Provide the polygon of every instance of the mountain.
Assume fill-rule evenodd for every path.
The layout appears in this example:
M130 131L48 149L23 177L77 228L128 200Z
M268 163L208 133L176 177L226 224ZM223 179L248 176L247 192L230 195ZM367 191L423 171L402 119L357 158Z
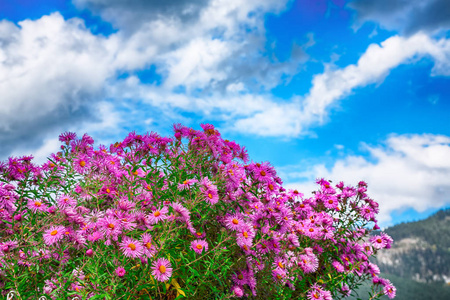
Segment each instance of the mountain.
M391 249L384 249L378 252L374 261L380 268L381 272L380 276L389 279L397 287L397 293L396 300L441 300L446 300L450 299L450 209L443 209L426 219L418 221L399 224L383 230L395 240ZM367 295L368 285L364 285L357 291L362 299L365 299L364 295ZM388 299L386 296L381 299Z

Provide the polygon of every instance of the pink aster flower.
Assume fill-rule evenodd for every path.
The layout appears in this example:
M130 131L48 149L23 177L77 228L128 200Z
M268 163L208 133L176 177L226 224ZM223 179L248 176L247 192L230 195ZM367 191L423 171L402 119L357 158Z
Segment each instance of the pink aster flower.
M63 194L64 195L61 195L57 201L58 202L58 206L60 209L64 209L69 206L73 206L77 204L77 201L71 197L67 195Z
M242 288L239 286L237 285L232 288L232 291L234 295L235 296L239 298L243 297L244 293Z
M208 249L208 243L206 241L202 240L196 240L191 242L191 247L197 254L201 254L204 250L206 252Z
M119 235L122 231L122 229L118 220L112 217L108 216L106 216L98 221L98 223L97 223L101 229L102 232L108 237L115 237Z
M171 205L175 212L180 215L181 220L184 221L189 220L190 216L189 217L190 213L189 210L184 207L183 205L178 202L175 202L171 204Z
M202 190L204 197L205 201L206 201L212 205L216 204L219 200L219 198L217 190L213 189L208 189L206 190Z
M46 245L52 245L58 242L63 236L65 231L65 227L63 226L53 226L43 234L44 241Z
M173 270L170 263L167 259L163 258L160 258L152 263L152 274L157 280L162 282L166 281L170 278L172 274L172 270Z
M309 300L327 300L332 299L331 292L326 290L325 290L316 283L311 287L311 288L307 295Z
M126 236L120 244L120 248L126 257L135 258L137 258L143 255L144 251L144 249L142 243L138 241L132 239Z
M226 228L227 228L234 231L239 230L239 229L242 225L244 223L242 219L236 214L232 215L225 218L225 224Z
M148 233L144 233L141 237L142 243L144 247L144 253L147 257L151 258L152 257L156 254L156 248L153 244L151 235Z
M162 220L164 220L168 218L168 216L166 215L168 212L168 208L164 206L162 207L164 208L154 210L147 218L149 223L151 224L155 224Z
M118 277L124 277L124 276L126 273L125 269L122 267L117 267L115 271Z
M343 265L339 262L337 261L333 261L332 266L333 264L333 266L337 271L338 272L342 273L343 271L344 273L345 269Z
M29 200L27 204L27 207L34 213L36 213L38 211L46 211L47 207L42 201L43 200Z
M241 246L244 245L251 246L253 242L253 239L256 235L254 230L252 226L246 223L242 223L241 227L237 231L237 244Z
M17 248L18 246L18 242L14 240L12 241L7 241L3 243L0 243L0 250L5 253L7 253L13 249Z
M301 255L298 264L302 269L304 272L305 273L311 273L316 271L318 267L318 261L317 257L313 254L309 255Z
M188 179L184 181L183 182L178 184L178 189L181 191L187 189L188 189L197 182L199 181L195 179Z
M381 249L386 247L387 243L387 241L381 236L374 236L369 239L369 240L372 244L375 249Z
M90 162L88 157L84 155L80 155L77 159L74 160L73 165L75 171L81 174L82 174L86 173L90 166Z
M391 299L395 298L396 294L396 290L395 286L393 286L389 281L387 285L386 284L383 290L383 293L389 297L389 299Z
M131 172L132 175L136 177L136 176L139 177L144 177L146 175L144 171L140 168L139 168L136 170Z

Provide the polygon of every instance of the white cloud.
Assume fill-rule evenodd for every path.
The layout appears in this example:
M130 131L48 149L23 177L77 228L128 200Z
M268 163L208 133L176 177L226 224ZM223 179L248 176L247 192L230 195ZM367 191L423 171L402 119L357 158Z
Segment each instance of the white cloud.
M331 107L355 88L382 81L392 68L416 58L429 56L436 62L431 75L450 75L450 42L444 39L437 41L419 33L409 38L393 37L378 45L372 44L356 63L340 70L328 66L324 73L315 76L308 95L281 101L270 94L270 90L298 72L299 66L307 56L303 51L315 41L309 34L309 40L304 46L295 46L293 60L281 63L273 62L263 55L265 40L264 15L268 12L280 12L289 1L267 1L212 0L196 8L185 1L175 5L156 2L134 1L131 9L127 9L126 1L114 0L109 8L102 7L107 3L102 0L79 0L78 5L95 4L111 20L117 20L118 31L108 36L95 35L85 28L82 20L76 18L65 21L59 12L36 20L19 21L19 27L8 21L0 22L0 95L0 141L10 146L2 149L1 156L11 151L12 147L25 143L37 146L47 137L47 133L75 128L84 128L99 132L108 128L117 128L126 121L129 111L142 110L143 103L150 112L139 124L146 125L145 119L171 120L185 120L183 112L193 113L220 122L224 131L264 136L297 137L325 120ZM156 72L162 76L161 85L141 83L133 74L125 80L117 78L117 73L147 69L151 65L156 66ZM122 28L126 19L129 23L134 15L136 22L131 26ZM184 92L173 92L179 86L184 86Z
M419 33L409 38L405 38L397 36L389 38L379 45L375 44L371 44L355 65L350 65L342 69L333 70L329 68L322 74L315 76L312 83L313 85L304 103L303 114L303 122L312 123L317 121L322 123L327 114L327 109L336 101L346 96L355 88L382 81L387 76L391 69L414 58L419 58L429 54L435 62L435 66L431 73L435 75L447 75L447 71L441 66L449 64L450 44L449 40L434 41L424 34Z
M231 1L215 0L202 3L197 9L188 3L181 2L177 5L134 1L130 11L124 1L116 0L104 12L111 18L141 19L129 28L120 21L118 31L108 36L95 35L84 27L83 20L76 18L66 20L57 12L36 20L24 20L17 25L5 20L0 22L0 105L0 141L8 147L2 147L0 155L7 155L14 147L39 146L50 131L74 128L73 124L79 124L88 128L100 128L111 121L111 113L120 120L124 118L118 108L125 106L120 100L130 101L125 96L136 92L123 90L118 95L108 94L109 114L98 113L96 103L105 103L105 91L117 90L117 86L123 86L116 74L146 69L151 65L157 65L157 71L162 77L162 85L158 88L141 84L155 95L147 103L159 106L160 111L169 115L173 107L193 111L190 106L194 101L198 106L206 103L190 93L203 89L207 96L206 105L214 98L222 98L215 107L220 110L224 107L228 91L236 97L236 92L248 91L248 82L256 83L256 88L269 88L279 81L283 73L293 74L291 64L283 63L271 69L272 64L268 59L261 56L259 51L264 48L264 15L267 11L276 12L285 7L286 1ZM102 6L105 1L76 1L80 6L92 3ZM173 87L184 86L186 94L173 93ZM190 14L198 16L187 22L184 18ZM142 8L146 9L149 14L141 14ZM203 106L197 113L207 111ZM242 110L238 107L233 116ZM226 117L221 112L218 119ZM157 95L166 95L165 100ZM129 81L137 79L131 75Z
M255 116L251 116L237 121L237 123L245 124L251 128L250 132L254 134L292 137L305 133L310 127L323 124L326 120L331 107L339 100L347 96L356 88L365 86L369 84L382 82L392 69L403 63L412 63L416 60L425 56L430 57L434 62L434 66L431 72L432 76L442 75L446 76L450 75L450 39L434 40L422 33L418 33L408 38L396 36L387 39L379 45L371 44L356 63L341 69L337 69L327 64L324 73L314 76L311 89L298 106L296 105L297 99L286 105L276 104L269 105L264 111ZM276 124L283 125L283 130L272 129L266 129Z
M388 138L383 145L373 146L363 145L368 153L368 157L351 155L337 161L330 167L320 164L312 166L308 170L299 172L294 169L303 169L305 166L293 166L281 168L280 174L290 188L296 188L306 194L310 194L316 188L313 182L316 178L324 178L329 179L336 183L343 181L347 184L355 185L361 180L368 182L368 192L369 196L380 203L380 210L379 219L382 224L388 224L392 221L390 215L393 211L411 208L421 212L431 208L439 208L450 204L450 137L438 135L423 134L425 135L394 135Z

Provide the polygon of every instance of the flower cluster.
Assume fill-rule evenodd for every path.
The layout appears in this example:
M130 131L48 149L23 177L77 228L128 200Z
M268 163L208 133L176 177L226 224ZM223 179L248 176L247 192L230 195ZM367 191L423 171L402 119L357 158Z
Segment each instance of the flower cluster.
M0 164L0 273L0 287L4 294L13 289L17 289L24 300L32 296L47 295L55 299L75 294L86 299L96 296L100 298L115 295L147 295L153 297L173 294L209 298L219 294L229 297L245 297L294 298L305 294L310 300L347 297L359 282L371 279L379 297L384 294L391 298L395 297L395 287L387 280L379 277L379 268L368 259L382 249L391 247L392 239L384 233L370 237L371 228L378 229L376 215L379 211L378 204L366 194L367 184L360 181L355 188L341 182L335 185L324 179L317 179L318 188L313 197L306 198L296 190L286 190L272 165L267 162L259 163L250 161L245 148L232 141L222 139L220 133L211 124L201 124L202 131L174 124L174 138L162 137L153 132L142 135L132 132L121 142L95 148L93 139L86 134L79 140L73 132L60 135L61 151L50 156L48 161L40 166L32 164L32 157L12 158ZM231 283L225 289L223 282Z

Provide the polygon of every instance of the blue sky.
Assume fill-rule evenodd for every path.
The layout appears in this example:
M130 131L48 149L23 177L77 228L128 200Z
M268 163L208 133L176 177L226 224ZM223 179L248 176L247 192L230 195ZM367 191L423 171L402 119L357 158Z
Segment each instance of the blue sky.
M287 188L296 188L307 194L314 190L314 179L323 177L352 184L365 179L369 185L369 194L381 204L380 225L385 226L425 217L450 203L450 3L444 0L422 1L379 0L351 1L338 0L296 1L274 0L210 0L190 1L122 0L24 1L0 0L0 159L32 153L39 162L58 149L57 136L63 131L88 132L99 143L108 144L121 139L130 131L144 132L155 131L163 135L170 135L173 122L200 129L200 123L213 123L225 137L247 147L251 160L272 162Z

